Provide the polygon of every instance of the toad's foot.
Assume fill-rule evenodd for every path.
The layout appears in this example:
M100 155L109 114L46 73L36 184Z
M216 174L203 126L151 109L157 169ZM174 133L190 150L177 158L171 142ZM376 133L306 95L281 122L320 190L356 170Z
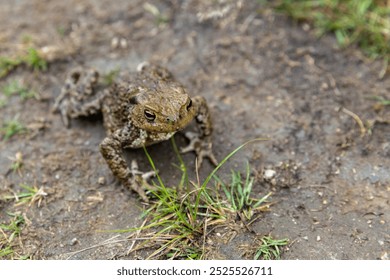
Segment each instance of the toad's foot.
M128 182L127 186L139 194L143 201L148 202L149 200L147 196L146 197L145 189L148 190L153 190L156 188L154 187L148 183L148 180L152 177L156 175L156 171L143 172L139 171L137 162L134 159L131 163L130 176L131 174L131 176Z
M209 138L203 138L205 139L200 138L198 133L191 132L187 132L186 134L185 132L185 137L190 140L190 143L185 147L181 149L181 153L185 153L193 151L196 153L198 160L197 167L199 168L203 162L203 158L207 157L212 164L216 166L218 165L218 162L212 151L212 144Z

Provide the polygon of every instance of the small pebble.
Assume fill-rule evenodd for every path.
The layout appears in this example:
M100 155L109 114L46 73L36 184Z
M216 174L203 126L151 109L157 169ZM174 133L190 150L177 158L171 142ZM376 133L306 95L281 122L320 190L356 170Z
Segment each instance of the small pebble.
M111 41L111 48L116 49L116 48L120 48L124 49L128 47L128 44L126 39L124 38L114 37Z
M125 49L126 47L127 49L128 43L127 45L127 40L125 38L121 38L120 40L120 44L119 44L121 48Z
M105 177L99 177L98 180L98 184L103 185L104 185L106 181L105 182Z
M275 178L276 172L277 171L270 169L268 169L264 171L264 178L268 180L272 179L274 176Z
M321 237L319 236L317 236L316 240L319 241L321 240Z
M388 254L389 253L385 252L381 255L380 259L381 257L381 260L389 260L390 259Z
M305 23L302 25L302 29L307 32L308 31L310 30L310 25L306 23Z
M114 37L113 39L112 37L111 43L111 47L114 49L118 47L119 43L119 39L118 37Z

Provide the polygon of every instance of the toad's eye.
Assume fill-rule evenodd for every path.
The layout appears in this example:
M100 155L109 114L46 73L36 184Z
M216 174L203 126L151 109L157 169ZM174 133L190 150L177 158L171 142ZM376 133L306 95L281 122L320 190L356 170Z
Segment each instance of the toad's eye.
M192 106L192 101L190 98L188 105L187 103L186 109L189 110Z
M151 122L155 120L156 116L155 113L147 109L144 110L144 115L147 120Z

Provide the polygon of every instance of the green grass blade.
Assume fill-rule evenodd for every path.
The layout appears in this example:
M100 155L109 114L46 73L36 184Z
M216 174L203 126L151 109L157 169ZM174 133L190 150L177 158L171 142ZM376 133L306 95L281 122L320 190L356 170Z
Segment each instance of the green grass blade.
M270 139L264 138L257 138L248 141L244 143L238 147L230 153L224 158L222 160L207 177L201 186L200 192L199 193L196 199L195 206L196 210L198 208L200 199L200 195L205 189L211 179L222 166L233 156L244 147L254 142L262 141L266 141Z
M187 189L188 192L189 182L187 168L183 160L179 150L174 139L174 137L171 137L171 141L174 151L178 158L180 165L180 170L182 171L182 175L181 180L179 185L179 189L182 189L184 185L185 187L186 185Z
M272 192L269 192L268 194L264 196L254 204L253 208L257 208L259 206L263 203L267 201L266 200L272 195Z

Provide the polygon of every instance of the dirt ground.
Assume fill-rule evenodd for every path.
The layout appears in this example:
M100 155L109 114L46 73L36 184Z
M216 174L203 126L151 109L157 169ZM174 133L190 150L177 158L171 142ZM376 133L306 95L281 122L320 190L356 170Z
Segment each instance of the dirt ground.
M21 183L42 187L47 194L40 205L14 207L12 202L0 201L0 222L9 221L8 212L23 211L28 221L21 234L21 253L35 259L124 259L138 257L126 253L131 244L126 235L107 231L140 226L143 205L137 197L115 181L99 152L98 146L105 135L100 118L74 120L70 129L64 127L58 114L51 113L51 107L63 84L67 72L78 65L94 67L104 73L119 67L134 70L141 61L153 61L170 69L192 94L205 96L210 106L214 125L213 146L219 160L245 141L259 137L269 137L270 141L253 143L239 152L223 168L219 175L227 178L231 169L244 170L248 160L257 179L253 195L260 196L272 191L270 211L263 213L251 226L252 232L241 230L231 242L217 244L215 257L227 259L251 258L245 252L245 245L251 246L255 236L271 235L275 238L288 238L290 242L283 252L282 259L388 259L390 252L390 110L370 98L378 95L390 100L390 75L379 78L383 64L379 61L369 61L356 49L339 50L332 36L316 38L310 25L296 25L288 19L262 7L255 1L213 1L191 0L141 1L116 1L100 0L80 1L2 0L0 12L0 47L2 56L15 55L27 37L38 48L47 47L50 63L46 72L35 72L22 66L0 81L0 88L16 78L38 92L40 98L22 101L16 95L10 98L6 106L0 108L1 124L15 117L29 128L29 133L0 142L0 194L19 192ZM169 141L149 148L164 181L174 184L180 175L174 165L176 157ZM126 159L137 158L143 171L151 169L142 150L128 150ZM24 165L20 173L8 171L17 151L22 153ZM186 154L184 158L194 179L194 154ZM269 182L263 177L264 170L276 170L276 177ZM203 179L213 168L207 162L199 172ZM185 144L185 138L179 134L174 137L179 147ZM366 132L363 137L359 120L363 122Z

